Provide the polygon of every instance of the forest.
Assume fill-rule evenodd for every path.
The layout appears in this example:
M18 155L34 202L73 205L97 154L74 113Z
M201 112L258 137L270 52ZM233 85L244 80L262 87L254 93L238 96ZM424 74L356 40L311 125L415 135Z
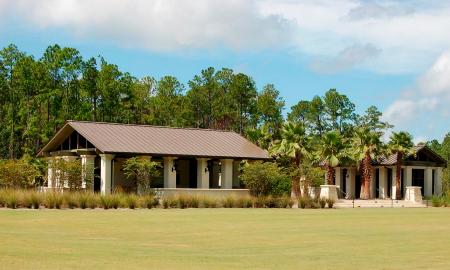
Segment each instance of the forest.
M330 130L336 130L345 136L350 136L356 127L364 126L377 131L387 131L392 125L381 121L381 112L374 106L369 107L362 116L356 113L355 104L346 96L333 89L328 90L322 95L318 95L309 100L301 100L286 112L285 102L273 83L257 89L255 81L248 75L236 72L228 68L217 70L211 67L202 70L184 85L174 76L164 76L160 78L149 76L138 78L127 72L100 56L84 59L77 49L55 45L49 46L39 58L22 51L16 46L12 44L0 50L0 159L16 159L25 156L34 157L39 150L67 120L84 120L158 125L180 127L190 127L232 130L243 134L263 147L268 148L268 143L280 137L280 130L284 122L302 123L310 137L319 137ZM436 140L428 142L430 147L449 158L448 134L442 143Z

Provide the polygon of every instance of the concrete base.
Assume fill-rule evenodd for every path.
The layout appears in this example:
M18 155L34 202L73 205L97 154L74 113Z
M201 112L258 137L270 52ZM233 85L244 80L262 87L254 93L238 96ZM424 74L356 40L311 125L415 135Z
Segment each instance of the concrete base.
M320 188L320 198L331 199L336 201L338 200L337 187L336 185L321 185Z
M407 186L406 188L405 197L405 201L408 201L420 203L422 202L421 187L417 186Z

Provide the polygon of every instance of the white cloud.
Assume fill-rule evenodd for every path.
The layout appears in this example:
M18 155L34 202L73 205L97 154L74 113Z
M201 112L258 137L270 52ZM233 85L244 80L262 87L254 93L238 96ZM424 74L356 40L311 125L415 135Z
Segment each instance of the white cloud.
M418 0L414 1L375 0L371 1L345 0L305 0L301 1L287 0L232 0L228 1L214 0L135 0L131 1L119 0L18 0L14 1L0 0L0 9L8 10L9 17L19 17L33 29L60 29L78 38L87 39L95 39L128 47L141 48L154 51L182 51L186 49L195 49L226 48L251 50L264 48L287 49L292 53L306 55L312 61L311 68L331 64L337 66L331 71L338 71L353 67L383 73L417 73L429 66L431 60L450 47L450 2ZM354 52L356 49L363 53L365 44L369 44L378 52L369 57Z
M430 134L434 133L434 129L443 129L444 131L450 127L450 78L450 52L444 52L436 59L434 63L418 80L414 88L409 90L397 100L390 104L384 112L383 119L395 125L395 130L413 130L420 137L421 142L426 138L431 139Z
M291 29L288 21L277 15L264 15L259 12L255 1L243 1L233 0L229 1L207 0L186 1L168 0L135 0L131 1L115 0L45 0L35 1L19 0L15 2L9 2L9 8L27 20L33 25L42 29L53 28L59 28L69 31L78 37L113 41L123 46L141 48L159 51L175 50L196 48L225 47L236 49L246 49L263 48L289 43Z
M336 57L329 59L317 59L312 62L310 66L314 70L318 72L329 73L334 73L346 70L359 65L369 60L378 56L381 52L381 50L370 44L363 45L365 46L354 45L346 48L339 53Z

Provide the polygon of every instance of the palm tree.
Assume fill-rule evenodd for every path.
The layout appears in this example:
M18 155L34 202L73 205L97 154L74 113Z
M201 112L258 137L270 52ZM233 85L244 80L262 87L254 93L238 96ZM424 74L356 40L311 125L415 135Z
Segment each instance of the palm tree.
M396 156L396 199L399 199L401 196L401 189L400 185L401 173L401 168L403 164L403 160L405 156L411 155L415 153L413 146L412 136L407 132L402 131L397 133L393 132L390 137L390 141L388 145L388 152L391 154L395 154Z
M331 131L322 135L318 153L318 158L322 161L324 161L327 169L327 185L335 185L335 167L339 165L348 155L347 150L347 144L345 140L338 131Z
M363 181L361 184L361 189L362 199L370 199L370 183L372 175L372 160L376 158L382 151L382 144L381 139L382 133L371 130L365 127L360 127L355 130L353 140L353 149L352 153L358 167L362 173L362 177Z
M281 131L281 140L278 140L273 143L269 150L272 155L277 156L284 156L290 158L292 163L295 168L295 171L292 175L292 190L291 194L295 195L297 197L301 196L300 187L300 177L299 172L301 163L304 157L309 155L310 147L309 148L310 139L303 124L287 122L283 124Z
M257 128L247 129L245 132L246 138L260 147L264 149L268 149L272 140L273 136L268 125L264 125L259 128Z

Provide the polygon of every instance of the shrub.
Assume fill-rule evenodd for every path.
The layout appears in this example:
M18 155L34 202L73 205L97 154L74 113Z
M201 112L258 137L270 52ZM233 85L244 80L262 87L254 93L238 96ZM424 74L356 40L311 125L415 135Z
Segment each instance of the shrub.
M64 197L64 201L68 208L73 209L79 207L79 201L78 194L72 193L67 193L62 197Z
M256 208L264 208L266 205L266 197L262 196L258 196L260 197L254 197L253 202L253 206Z
M293 201L289 196L282 196L277 198L276 207L279 208L292 208L294 202Z
M236 199L234 203L234 207L241 208L248 208L252 207L252 198L250 197L240 197Z
M299 204L300 208L305 209L305 208L309 208L311 204L311 202L310 198L306 197L300 197L299 200Z
M205 208L216 208L218 206L218 202L217 199L208 197L203 197L201 201L202 201L202 203L201 205Z
M279 195L289 193L290 187L290 180L288 176L280 169L276 163L270 162L261 162L257 161L246 165L242 174L241 177L247 188L249 188L251 194L254 196Z
M223 207L226 208L233 208L233 207L235 204L235 197L231 196L226 196L228 197L224 197L221 201Z
M5 194L5 206L12 209L16 209L19 205L20 199L18 192L13 190L11 190Z
M327 203L327 199L323 198L322 198L318 199L318 200L320 207L321 208L325 208Z
M333 199L328 199L326 200L328 207L329 208L333 208L333 206L335 202Z
M47 192L45 195L45 204L47 208L54 209L52 208L60 209L63 205L64 199L62 194L58 192Z
M441 197L437 196L433 196L431 199L432 205L434 207L442 207L443 205L443 199L442 201Z
M144 157L133 157L128 159L127 159L123 165L123 170L126 177L131 180L137 185L138 189L138 194L146 194L150 190L152 177L158 177L160 173L159 168L161 168L161 163L152 161L148 158Z
M34 166L24 159L16 160L0 160L0 187L11 188L11 189L18 188L29 188L35 186L35 182L37 178L40 174L39 170Z
M265 198L265 203L264 201L265 207L270 208L274 208L278 206L278 198L271 196L267 196L269 197Z
M138 207L138 199L136 195L133 194L129 194L131 195L125 196L124 201L126 206L130 209L136 209L134 208Z
M158 206L159 202L157 198L151 195L146 195L141 197L141 207L145 208L150 209L154 207Z
M190 196L188 199L188 207L194 208L198 208L200 203L200 199L196 196Z

